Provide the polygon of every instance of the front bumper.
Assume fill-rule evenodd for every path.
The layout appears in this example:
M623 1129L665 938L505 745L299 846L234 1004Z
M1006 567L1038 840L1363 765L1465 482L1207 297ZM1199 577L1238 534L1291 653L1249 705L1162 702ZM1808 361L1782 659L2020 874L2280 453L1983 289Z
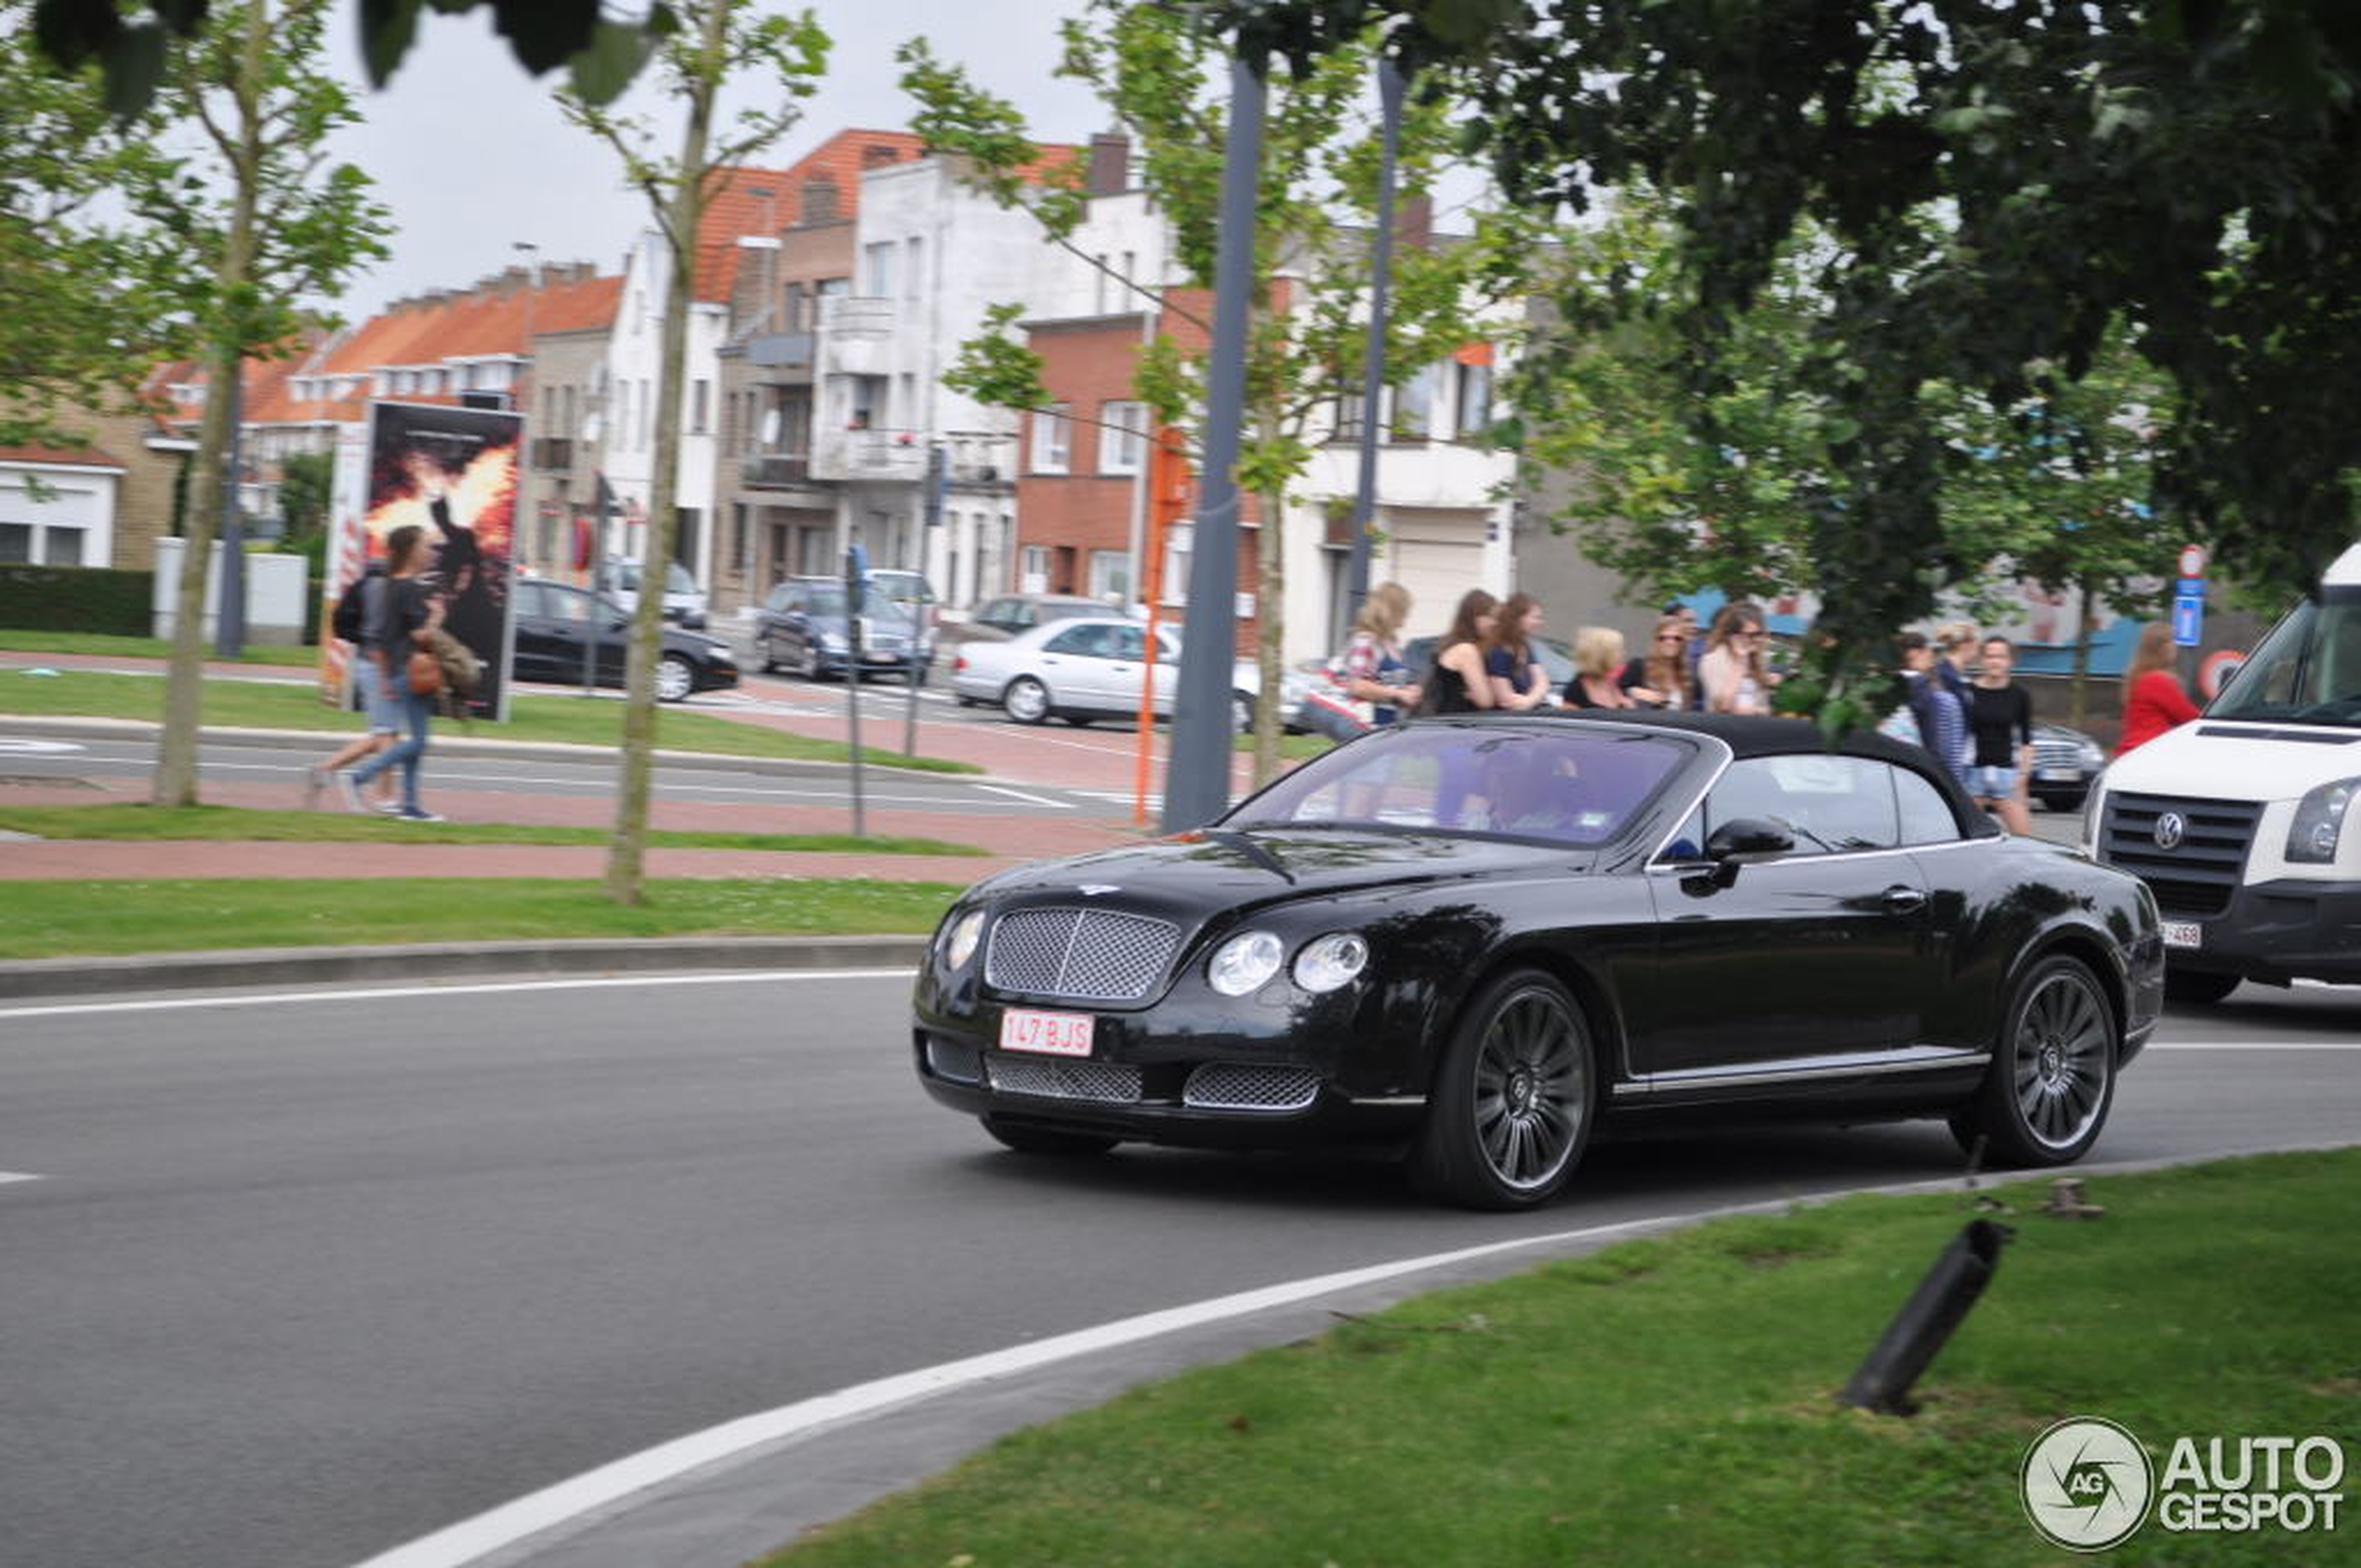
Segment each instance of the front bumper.
M2167 947L2170 967L2193 972L2236 975L2278 984L2302 978L2335 982L2361 982L2361 884L2281 879L2238 886L2223 914L2200 918L2166 912L2166 924L2196 925L2199 939L2196 947Z

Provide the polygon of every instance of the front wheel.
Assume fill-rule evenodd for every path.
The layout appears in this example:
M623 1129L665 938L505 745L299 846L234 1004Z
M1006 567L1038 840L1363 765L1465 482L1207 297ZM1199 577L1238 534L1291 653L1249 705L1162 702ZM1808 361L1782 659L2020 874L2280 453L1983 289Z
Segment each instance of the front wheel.
M1428 1194L1475 1210L1512 1210L1535 1207L1555 1196L1568 1180L1588 1142L1597 1109L1596 1055L1581 1008L1562 982L1537 970L1517 970L1492 981L1462 1012L1462 1021L1442 1061L1410 1163L1412 1178Z
M760 673L768 675L776 672L780 667L771 642L767 637L758 637L756 640L756 651Z
M1006 1147L1020 1153L1071 1158L1102 1155L1116 1146L1118 1140L1097 1135L1069 1132L1009 1123L989 1114L978 1118L986 1132Z
M2111 1105L2118 1041L2112 1010L2091 969L2076 959L2060 956L2040 961L2013 988L1990 1067L1975 1097L1953 1115L1952 1131L1964 1149L1972 1153L1980 1139L1985 1146L1986 1164L2040 1167L2067 1164L2081 1158L2098 1140Z
M694 687L694 670L687 660L678 654L666 654L659 662L655 675L655 693L659 701L669 703L682 702L691 694Z
M1042 724L1050 715L1049 698L1046 687L1038 680L1030 677L1021 677L1009 684L1004 692L1002 705L1008 717L1016 723L1033 725Z
M2168 968L2165 988L2166 998L2177 1002L2202 1005L2211 1005L2224 1000L2241 982L2240 976Z

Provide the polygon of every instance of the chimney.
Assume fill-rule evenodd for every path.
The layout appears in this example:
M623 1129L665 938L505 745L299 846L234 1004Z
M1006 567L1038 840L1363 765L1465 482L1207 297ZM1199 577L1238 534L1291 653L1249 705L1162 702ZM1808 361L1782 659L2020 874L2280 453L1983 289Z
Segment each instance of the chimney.
M800 220L805 224L832 221L838 217L838 189L834 181L824 178L811 178L803 183L800 204Z
M1121 194L1129 188L1130 152L1128 138L1120 133L1096 133L1091 138L1088 151L1085 194L1093 198Z
M1424 249L1430 246L1432 238L1433 203L1431 193L1420 192L1403 195L1395 209L1394 238L1398 247Z

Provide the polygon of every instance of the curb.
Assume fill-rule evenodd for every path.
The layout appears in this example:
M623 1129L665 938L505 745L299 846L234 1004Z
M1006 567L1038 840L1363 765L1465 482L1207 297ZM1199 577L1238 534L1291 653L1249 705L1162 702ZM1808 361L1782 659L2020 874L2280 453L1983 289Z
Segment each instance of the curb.
M845 968L916 968L931 939L917 935L891 935L487 942L473 943L417 943L325 948L222 950L90 958L0 961L0 997L8 999L248 986L322 984L358 981L419 981L493 975L798 970Z
M651 754L658 766L743 771L771 776L841 779L850 775L851 762L657 749ZM439 733L432 740L435 752L495 759L575 762L613 761L619 756L619 748L562 743L494 740ZM157 740L163 726L142 720L0 715L0 722L10 733L97 739ZM199 742L218 745L270 747L315 747L350 735L343 731L204 727L199 731ZM938 779L954 783L999 783L1021 788L1044 787L986 773L904 768L889 761L871 760L864 767L885 769L898 776Z

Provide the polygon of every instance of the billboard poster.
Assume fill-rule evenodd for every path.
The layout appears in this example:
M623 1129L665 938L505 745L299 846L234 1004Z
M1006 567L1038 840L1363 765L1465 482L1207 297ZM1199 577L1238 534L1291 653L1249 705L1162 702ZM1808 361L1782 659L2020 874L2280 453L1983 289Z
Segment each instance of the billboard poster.
M381 559L390 531L408 523L422 527L434 552L434 584L446 603L444 627L484 662L483 686L473 697L477 709L504 718L507 711L507 653L524 416L501 410L372 402L365 525L369 556Z
M323 581L320 675L322 701L332 705L357 706L351 700L350 664L354 650L333 635L333 611L347 591L361 578L369 551L364 521L368 502L368 426L361 422L339 422L336 427L329 514L330 538Z

